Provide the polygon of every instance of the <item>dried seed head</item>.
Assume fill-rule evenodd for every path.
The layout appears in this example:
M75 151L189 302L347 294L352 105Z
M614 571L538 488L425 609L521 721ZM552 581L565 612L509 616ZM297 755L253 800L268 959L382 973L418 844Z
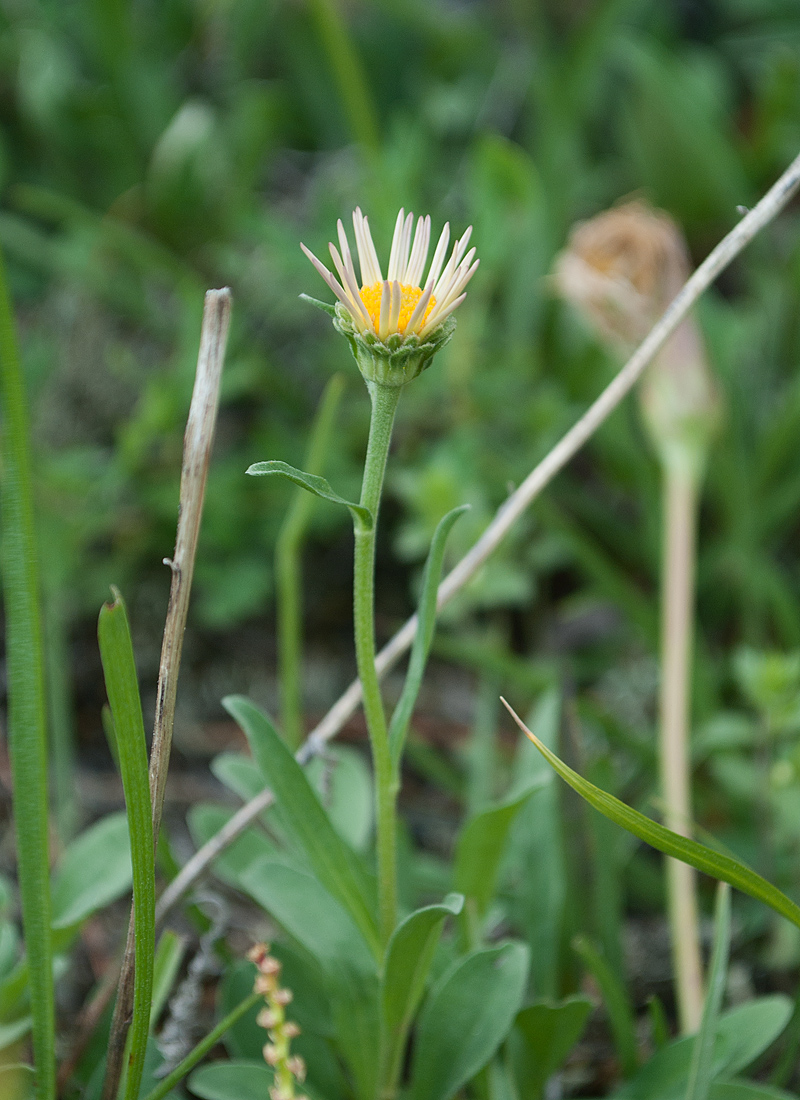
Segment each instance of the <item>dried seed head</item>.
M689 276L689 254L678 226L666 213L651 208L641 201L633 201L602 213L573 229L567 249L557 258L554 279L558 292L583 313L602 339L628 353L645 337ZM707 361L701 335L693 316L684 320L653 361L641 384L640 392L645 422L662 460L669 464L681 463L692 469L701 468L708 445L719 423L721 408L720 394Z

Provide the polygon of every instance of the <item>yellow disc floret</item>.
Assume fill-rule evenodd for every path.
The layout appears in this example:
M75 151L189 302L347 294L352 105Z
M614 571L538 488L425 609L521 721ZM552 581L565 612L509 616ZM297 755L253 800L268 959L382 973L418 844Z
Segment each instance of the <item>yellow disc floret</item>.
M396 331L403 334L423 292L421 288L406 284L401 284L401 306ZM360 291L360 296L376 329L378 328L381 305L383 286L383 282L377 282L371 285L362 287ZM423 316L414 329L421 328L434 308L436 303L435 297L431 296L430 300Z

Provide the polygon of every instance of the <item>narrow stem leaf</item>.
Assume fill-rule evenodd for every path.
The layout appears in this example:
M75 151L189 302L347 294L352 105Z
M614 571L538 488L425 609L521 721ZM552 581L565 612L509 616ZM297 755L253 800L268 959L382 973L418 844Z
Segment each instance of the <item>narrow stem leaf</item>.
M502 701L519 727L535 745L562 779L598 811L640 839L665 854L684 861L697 869L734 887L762 902L800 928L800 907L777 888L735 857L725 855L669 830L589 782L570 768L545 746L522 722L507 702Z

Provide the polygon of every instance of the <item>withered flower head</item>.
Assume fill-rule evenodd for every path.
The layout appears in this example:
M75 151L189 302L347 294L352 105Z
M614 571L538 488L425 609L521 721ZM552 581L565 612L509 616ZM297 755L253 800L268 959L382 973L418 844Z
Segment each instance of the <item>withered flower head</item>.
M571 232L567 248L557 258L553 277L558 292L584 315L603 340L626 354L642 341L687 280L690 268L687 248L678 225L665 213L634 199L577 225ZM646 423L660 452L667 461L701 462L708 442L719 422L721 405L719 393L709 367L699 330L693 317L686 318L653 361L642 383L641 396Z

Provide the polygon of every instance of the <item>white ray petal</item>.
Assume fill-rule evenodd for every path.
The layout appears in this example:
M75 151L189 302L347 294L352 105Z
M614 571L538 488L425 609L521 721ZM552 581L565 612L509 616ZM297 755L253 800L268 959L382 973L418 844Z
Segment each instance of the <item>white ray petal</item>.
M362 286L372 285L383 281L381 270L369 228L367 219L362 213L359 207L353 212L353 220L359 258Z
M349 273L352 277L352 282L357 285L357 281L353 262L348 240L341 219L337 220L337 230L341 255L346 268Z
M447 249L449 243L450 231L449 223L446 223L443 229L432 260L431 265L426 284L433 287L438 279Z
M452 274L447 284L440 287L437 296L437 302L444 307L455 297L459 294L461 290L471 276L470 266L477 250L473 248L467 254Z
M413 246L403 281L411 286L419 286L429 248L430 238L430 216L418 220Z
M434 309L423 328L420 331L418 335L422 339L443 322L463 301L466 297L465 293L452 301L449 306L442 310Z
M301 243L301 248L330 288L339 300L359 324L360 322L360 317L354 317L354 308L349 296L330 272L305 245Z
M409 335L415 332L420 325L431 298L432 294L432 286L428 286L423 292L415 308L410 317L405 330L405 334Z
M387 273L387 279L390 281L397 279L399 275L399 266L405 223L405 213L404 208L401 208L398 214L393 234Z
M381 300L378 325L377 330L377 334L381 340L385 339L389 331L389 317L391 301L390 285L388 281L384 281L382 285Z
M401 249L399 257L399 266L397 278L402 283L407 282L406 274L409 261L409 254L411 246L411 239L413 230L414 218L413 213L409 213L406 218L401 245Z
M348 270L334 245L330 242L329 247L331 256L344 289L351 301L350 309L351 315L360 314L360 320L369 329L373 328L371 320L361 297L354 277Z
M390 301L389 324L388 328L389 332L393 333L397 332L398 325L402 301L402 293L399 281L394 281L391 283L390 296Z

